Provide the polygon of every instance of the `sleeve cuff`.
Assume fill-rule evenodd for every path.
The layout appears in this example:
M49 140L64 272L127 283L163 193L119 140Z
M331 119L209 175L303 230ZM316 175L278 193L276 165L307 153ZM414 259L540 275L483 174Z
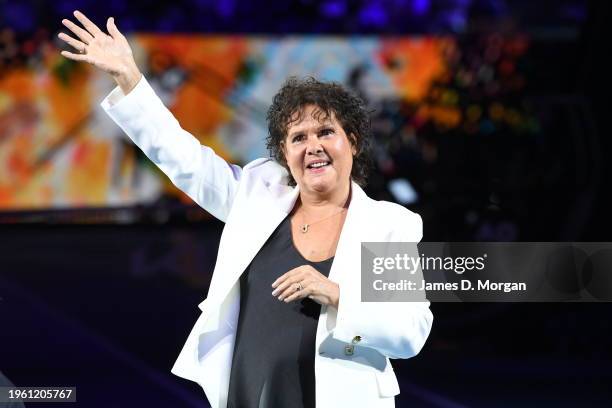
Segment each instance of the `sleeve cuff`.
M168 115L166 108L146 79L143 75L135 87L126 95L122 91L118 86L100 103L101 106L111 118L123 128L123 125L128 125L138 119L139 115L135 113L144 111L151 112L151 115L158 118L162 118Z
M107 111L113 108L125 100L129 100L136 99L141 95L149 90L152 91L152 89L145 77L142 74L140 79L134 88L126 95L123 92L119 86L117 86L104 98L100 104L103 109Z

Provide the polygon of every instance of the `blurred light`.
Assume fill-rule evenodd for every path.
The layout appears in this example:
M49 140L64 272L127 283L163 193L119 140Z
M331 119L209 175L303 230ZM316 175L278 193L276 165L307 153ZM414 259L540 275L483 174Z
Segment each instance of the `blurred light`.
M54 7L58 13L66 18L72 18L72 14L74 10L79 9L85 12L82 3L80 6L77 1L71 0L61 0L56 3Z
M388 19L387 14L385 10L382 5L378 2L373 2L368 4L361 10L360 17L360 21L365 25L382 26L386 24Z
M467 24L467 20L465 15L465 11L454 11L447 13L446 18L451 27L454 32L463 32L465 29Z
M35 18L33 10L29 9L27 5L14 2L14 3L6 5L3 10L5 21L8 21L10 27L12 27L16 32L21 33L32 31L35 26Z
M489 117L493 120L497 121L501 120L504 114L505 109L504 108L500 103L496 102L494 102L489 108Z
M184 70L178 67L172 67L163 73L161 79L161 83L164 88L169 90L173 90L179 87L181 83L185 80L186 74Z
M396 179L389 181L388 186L389 191L391 192L397 202L404 205L409 204L415 203L418 199L418 195L416 191L408 180L401 178L403 179Z
M339 17L345 15L347 10L346 9L346 1L332 0L331 1L327 1L322 4L320 8L321 13L325 16L331 18Z
M496 128L492 121L488 119L484 119L480 124L480 132L486 135L495 132Z
M480 119L480 118L482 114L482 109L479 105L472 104L467 108L466 115L468 121L474 122Z
M560 13L561 17L569 18L578 21L583 21L587 19L587 7L583 4L565 4L561 6Z
M429 12L430 6L430 1L428 0L413 0L412 5L412 10L415 15L420 16L424 15Z
M217 4L217 10L218 14L225 18L230 17L234 14L236 6L235 2L232 0L220 0Z

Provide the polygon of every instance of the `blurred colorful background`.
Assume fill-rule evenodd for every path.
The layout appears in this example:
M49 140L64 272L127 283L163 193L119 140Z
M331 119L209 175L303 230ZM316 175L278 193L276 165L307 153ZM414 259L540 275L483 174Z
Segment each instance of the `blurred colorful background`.
M140 69L185 129L230 162L242 164L267 155L265 114L275 92L290 74L340 82L363 96L372 112L374 167L365 192L375 198L398 202L423 216L425 241L609 241L610 66L606 56L610 7L604 1L448 0L326 0L248 1L177 0L170 2L0 0L0 372L16 385L76 385L79 406L207 406L198 387L173 376L168 371L198 313L196 305L206 295L222 225L175 188L105 114L99 104L115 85L107 74L61 57L60 22L78 8L102 28L110 15L127 36ZM436 321L429 343L418 358L394 363L403 392L396 399L398 407L608 406L611 322L609 304L433 304Z

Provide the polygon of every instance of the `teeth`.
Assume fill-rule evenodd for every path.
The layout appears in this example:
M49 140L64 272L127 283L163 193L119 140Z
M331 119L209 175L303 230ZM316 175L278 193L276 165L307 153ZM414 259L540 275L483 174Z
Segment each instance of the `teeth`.
M327 162L318 162L320 163L315 163L310 165L309 167L314 168L322 167L328 164Z

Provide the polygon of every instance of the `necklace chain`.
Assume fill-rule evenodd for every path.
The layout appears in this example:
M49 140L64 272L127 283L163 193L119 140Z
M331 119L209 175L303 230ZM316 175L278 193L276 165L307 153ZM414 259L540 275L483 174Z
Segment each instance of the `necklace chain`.
M342 212L346 211L346 208L344 208L338 212L324 218L311 223L306 223L302 224L301 228L301 232L303 233L307 233L309 229L309 227L313 225L326 220L337 215L342 213ZM302 219L304 218L302 215Z

